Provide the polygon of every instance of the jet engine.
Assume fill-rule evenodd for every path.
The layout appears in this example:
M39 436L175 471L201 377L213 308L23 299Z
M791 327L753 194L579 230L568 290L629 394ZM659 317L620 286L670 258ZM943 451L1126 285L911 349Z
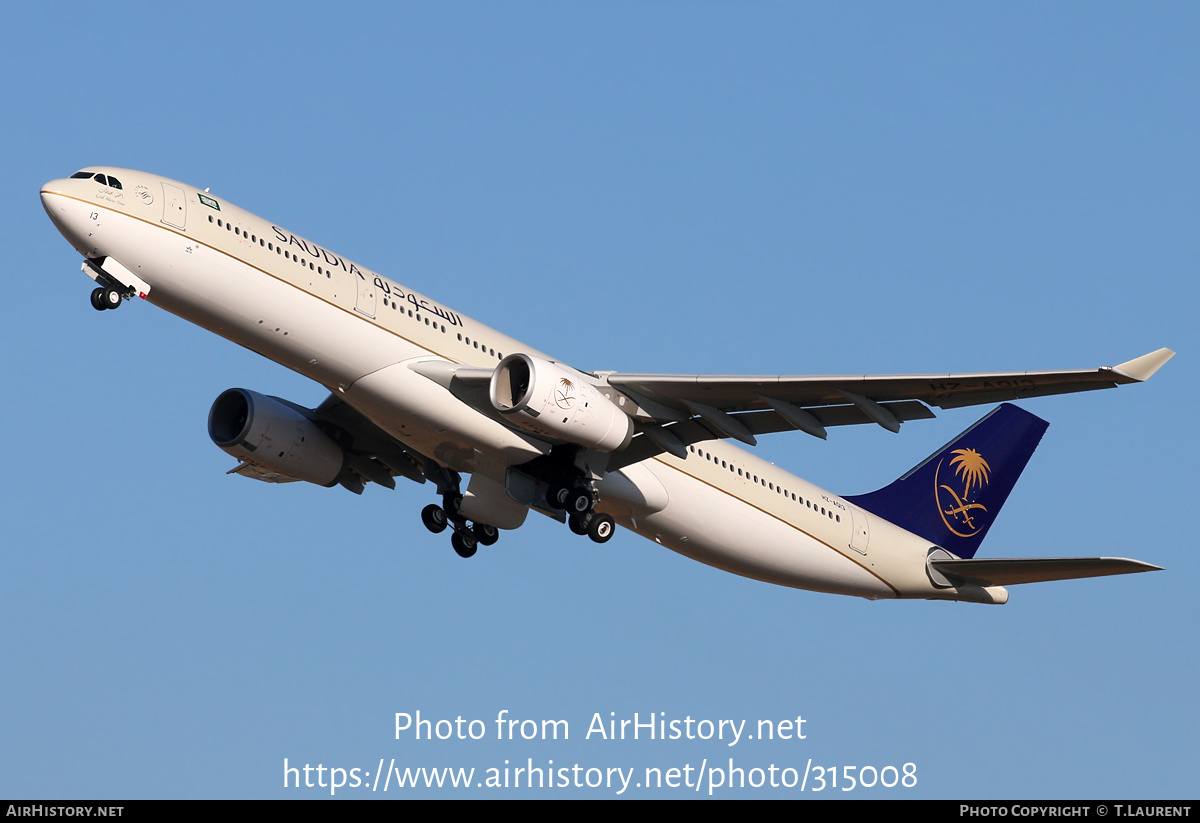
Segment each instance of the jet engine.
M210 437L217 446L238 460L266 470L323 486L334 486L347 458L342 449L310 420L294 407L279 399L239 388L225 390L215 401L210 411L208 426Z
M618 451L630 442L634 429L631 419L592 385L573 372L550 361L524 354L513 354L504 358L497 366L490 380L489 395L493 407L518 426L532 433L606 452Z

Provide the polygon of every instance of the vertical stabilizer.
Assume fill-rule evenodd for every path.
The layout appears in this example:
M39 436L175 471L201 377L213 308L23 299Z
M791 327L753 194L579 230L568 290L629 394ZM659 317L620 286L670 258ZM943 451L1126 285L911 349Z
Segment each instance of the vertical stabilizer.
M844 498L856 505L928 540L962 558L972 558L1048 427L1047 422L1011 404L1003 404L962 433L950 443L886 487L872 493Z

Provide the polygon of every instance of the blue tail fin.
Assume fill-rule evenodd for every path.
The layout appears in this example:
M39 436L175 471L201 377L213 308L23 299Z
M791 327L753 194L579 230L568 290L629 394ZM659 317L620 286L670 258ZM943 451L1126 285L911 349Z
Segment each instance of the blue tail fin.
M972 558L1048 427L1047 422L1011 404L1003 404L962 433L950 443L886 487L872 493L844 498L856 505L930 541L962 558Z

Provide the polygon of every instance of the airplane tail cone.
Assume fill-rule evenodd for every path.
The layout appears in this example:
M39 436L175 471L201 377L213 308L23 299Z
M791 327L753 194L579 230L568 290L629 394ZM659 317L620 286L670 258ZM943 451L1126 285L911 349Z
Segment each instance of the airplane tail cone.
M844 498L865 510L888 520L963 558L972 558L1048 427L1047 422L1011 404L1004 403L893 483L875 492Z

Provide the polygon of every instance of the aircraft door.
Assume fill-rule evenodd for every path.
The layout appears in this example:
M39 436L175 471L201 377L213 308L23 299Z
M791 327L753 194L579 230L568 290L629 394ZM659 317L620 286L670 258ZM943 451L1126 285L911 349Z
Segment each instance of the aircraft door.
M853 506L848 506L851 514L851 531L849 547L866 557L869 539L869 525L867 513Z
M163 181L162 185L163 193L163 212L162 223L182 229L185 228L186 216L186 196L183 189Z
M376 313L378 290L373 281L369 281L361 274L357 274L357 294L355 310L368 317L374 318Z

